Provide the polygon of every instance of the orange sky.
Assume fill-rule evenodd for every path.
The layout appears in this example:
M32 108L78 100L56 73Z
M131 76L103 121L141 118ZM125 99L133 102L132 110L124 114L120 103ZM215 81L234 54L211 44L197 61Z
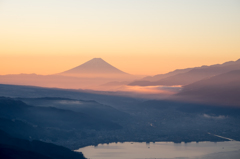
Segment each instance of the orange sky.
M195 57L187 57L177 56L173 57L165 56L145 56L147 57L139 56L136 57L132 56L107 56L102 58L109 63L125 72L137 75L152 75L169 72L175 69L191 67L214 64L218 63L222 63L226 61L237 60L237 58L231 57L225 58L227 57L219 57L217 58L212 56L206 57L201 56ZM51 74L59 73L74 67L83 63L91 59L93 57L79 55L63 56L64 55L57 56L29 55L24 55L26 56L20 55L22 56L2 56L0 66L2 75L5 74L33 73L46 75Z
M141 0L135 1L119 0L113 1L109 0L99 1L94 0L90 1L86 0L81 1L69 0L64 0L60 1L54 0L30 1L26 0L21 1L13 0L4 0L0 2L0 17L1 21L0 30L0 74L36 73L37 74L51 74L64 71L79 65L93 58L98 57L102 58L114 66L128 73L143 75L151 75L168 72L175 69L220 63L227 61L240 59L240 2L237 0L213 0L191 1L193 0L171 1Z

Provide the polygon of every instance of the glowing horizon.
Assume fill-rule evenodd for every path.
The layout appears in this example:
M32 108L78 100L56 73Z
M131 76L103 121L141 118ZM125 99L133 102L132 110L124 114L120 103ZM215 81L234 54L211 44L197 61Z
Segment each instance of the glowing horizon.
M2 69L1 68L1 73L0 75L19 74L31 74L46 75L57 74L66 71L82 64L90 60L92 59L90 59L81 63L77 65L78 61L80 61L81 60L72 57L58 58L60 59L56 58L58 62L52 63L53 56L52 58L47 58L43 56L29 57L21 57L17 56L19 57L11 57L11 60L8 56L4 58L8 60L2 60L4 61L0 64ZM208 65L221 64L228 61L221 60L221 62L218 62L212 63L208 61L203 64L201 61L197 64L195 65L190 63L190 65L184 65L179 62L179 66L181 67L171 67L171 66L167 69L163 71L162 69L155 70L153 70L157 72L153 73L147 73L151 71L147 69L150 67L145 68L141 68L138 72L133 69L131 70L126 66L122 69L111 62L108 63L110 64L124 72L134 75L147 76L152 76L154 75L167 73L174 70L195 67L199 67L204 65ZM153 61L149 61L149 64L157 63L160 62L155 59L151 60ZM18 59L23 59L17 64L21 64L20 66L16 65L12 65L12 63L17 63ZM171 62L176 64L176 61L164 61L162 62L169 63ZM3 67L3 65L8 66L8 70ZM121 64L121 60L119 60L115 62L117 62ZM239 59L234 59L236 60L228 60L231 61L235 61ZM64 63L67 65L62 65L60 64ZM143 69L145 72L144 74L142 71ZM127 62L132 63L130 60ZM69 58L69 61L65 60ZM140 60L138 63L143 61ZM44 60L44 65L42 65L43 63ZM76 65L72 64L76 63ZM22 72L20 71L25 70ZM79 58L82 59L84 58Z
M48 0L36 1L25 0L21 1L13 0L2 0L0 3L0 16L1 20L0 31L0 41L1 45L0 50L0 75L10 74L33 73L45 75L59 73L82 64L90 59L98 57L103 59L115 67L127 73L137 75L154 75L164 73L178 69L223 63L229 61L234 61L240 58L240 2L236 0L231 0L227 1L221 0L203 1L184 0L180 1L148 0L131 1L123 0L118 0L114 1L108 0L99 1L95 0L89 1L86 0L78 1L71 0L67 1Z

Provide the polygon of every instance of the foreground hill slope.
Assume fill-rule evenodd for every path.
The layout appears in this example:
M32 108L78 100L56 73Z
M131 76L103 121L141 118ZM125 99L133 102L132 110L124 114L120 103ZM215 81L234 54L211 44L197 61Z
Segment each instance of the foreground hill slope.
M4 132L4 131L0 130L0 155L2 159L70 159L68 158L75 159L85 159L85 158L82 153L77 153L70 150L61 146L59 146L52 144L39 141L36 140L30 141L22 139L15 138Z

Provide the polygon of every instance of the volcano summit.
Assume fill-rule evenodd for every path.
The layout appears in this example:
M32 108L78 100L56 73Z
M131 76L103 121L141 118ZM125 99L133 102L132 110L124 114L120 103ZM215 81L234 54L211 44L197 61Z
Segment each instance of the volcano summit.
M122 71L111 65L102 59L100 58L94 58L84 63L83 64L69 70L60 73L60 75L68 76L83 77L105 77L109 78L114 77L129 77L133 75L131 75Z

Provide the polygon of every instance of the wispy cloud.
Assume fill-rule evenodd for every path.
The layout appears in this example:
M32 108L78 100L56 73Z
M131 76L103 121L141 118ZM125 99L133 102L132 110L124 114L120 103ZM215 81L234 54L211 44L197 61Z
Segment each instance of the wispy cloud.
M223 115L216 116L205 114L203 114L203 117L211 119L224 119L228 117Z

